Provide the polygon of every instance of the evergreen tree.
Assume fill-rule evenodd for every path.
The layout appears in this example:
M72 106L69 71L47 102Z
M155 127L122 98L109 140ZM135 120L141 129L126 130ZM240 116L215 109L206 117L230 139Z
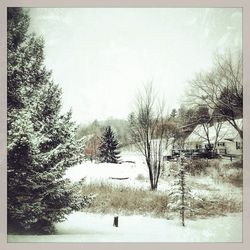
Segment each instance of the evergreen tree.
M100 152L100 160L101 162L114 163L118 163L119 161L119 156L120 152L118 150L118 142L114 135L114 134L110 126L106 126L105 130L101 139L101 143L99 148Z
M177 211L181 214L180 215L182 226L185 226L185 213L188 209L189 212L193 212L195 211L191 209L191 204L194 199L195 199L191 191L189 186L187 185L186 181L188 174L185 168L184 158L181 155L180 160L179 167L177 171L174 171L174 175L175 179L170 193L169 194L170 198L171 196L171 201L168 205L168 209L169 208L173 211Z
M177 114L177 110L176 109L172 109L170 116L170 118L173 118L171 119L176 118Z
M75 140L76 126L71 120L71 112L61 115L61 89L51 81L51 73L44 67L43 40L32 34L27 33L29 25L29 17L27 12L20 8L8 8L8 91L7 100L8 116L7 120L8 134L8 153L7 157L8 173L8 199L7 203L8 221L8 231L15 230L37 233L53 233L53 223L65 220L65 215L82 208L89 202L89 197L81 196L79 187L80 183L73 184L63 177L67 168L82 161L82 142Z

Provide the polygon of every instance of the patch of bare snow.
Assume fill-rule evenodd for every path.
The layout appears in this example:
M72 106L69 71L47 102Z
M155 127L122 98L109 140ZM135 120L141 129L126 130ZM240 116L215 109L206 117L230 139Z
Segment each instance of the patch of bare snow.
M83 178L85 178L85 184L96 183L100 183L111 184L115 186L124 186L129 187L135 189L150 189L150 184L148 175L148 169L143 157L140 153L136 152L126 151L121 152L121 164L103 163L98 163L86 161L79 165L70 168L66 171L65 178L69 178L73 182L81 180ZM158 186L158 191L167 191L170 187L170 183L160 179ZM121 180L115 178L125 178Z
M242 242L242 213L233 214L228 216L215 218L194 220L187 220L185 227L182 227L179 220L171 220L140 216L119 216L119 228L113 227L113 215L106 215L77 212L68 216L67 220L56 225L57 233L56 235L45 236L27 235L8 235L8 242Z
M122 164L102 163L98 163L87 161L79 165L69 168L66 172L65 178L69 178L72 182L78 181L84 177L86 184L91 183L99 183L104 182L108 184L129 186L135 188L149 188L150 186L148 179L148 170L142 156L136 152L122 152L121 157ZM145 182L137 180L138 176L145 178ZM123 180L117 180L117 178L123 178Z

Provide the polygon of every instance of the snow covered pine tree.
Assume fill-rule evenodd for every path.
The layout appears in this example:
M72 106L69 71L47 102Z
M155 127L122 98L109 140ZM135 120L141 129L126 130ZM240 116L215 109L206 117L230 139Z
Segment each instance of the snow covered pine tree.
M8 8L8 34L7 38L8 52L8 68L7 107L8 115L7 119L8 139L7 169L8 185L8 199L7 203L8 219L8 232L12 231L36 233L53 233L54 223L65 219L65 215L70 213L74 210L80 210L89 202L89 198L81 195L79 184L71 184L69 180L62 178L67 168L81 162L83 149L81 141L76 141L75 137L76 127L72 121L70 112L64 115L60 114L61 106L61 89L51 81L51 73L47 71L44 65L43 40L32 34L28 34L29 20L28 13L21 8Z
M118 150L118 146L119 144L116 138L115 137L113 132L110 126L106 126L105 130L101 139L101 143L99 148L100 152L100 160L101 162L114 163L119 163L119 156L120 152Z
M175 179L170 192L169 195L171 197L171 201L168 205L168 208L173 211L178 211L180 214L182 226L185 226L185 211L189 210L189 212L195 211L191 209L191 204L192 202L195 198L192 193L189 186L187 186L186 179L188 175L188 174L185 168L186 163L184 161L184 156L181 155L179 160L178 169L177 171L174 171L174 175Z

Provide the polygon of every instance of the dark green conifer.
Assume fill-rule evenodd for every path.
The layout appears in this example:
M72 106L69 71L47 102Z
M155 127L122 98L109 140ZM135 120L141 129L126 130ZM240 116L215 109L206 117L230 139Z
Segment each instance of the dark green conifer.
M44 55L43 51L44 43L42 38L38 38L33 34L28 34L29 20L28 13L21 8L8 8L8 85L7 100L8 116L7 120L8 134L7 161L8 193L7 209L8 217L8 231L13 231L13 226L20 231L39 233L51 233L55 222L61 221L74 210L79 210L87 203L87 197L82 197L79 191L79 187L63 177L66 169L79 163L83 157L82 142L75 140L76 126L71 120L71 113L61 114L61 89L51 81L51 74L44 65Z
M113 132L110 126L106 127L102 137L101 139L101 143L99 148L100 152L100 160L101 162L114 163L118 163L120 158L119 156L120 152L118 150L119 144L116 138L115 137Z

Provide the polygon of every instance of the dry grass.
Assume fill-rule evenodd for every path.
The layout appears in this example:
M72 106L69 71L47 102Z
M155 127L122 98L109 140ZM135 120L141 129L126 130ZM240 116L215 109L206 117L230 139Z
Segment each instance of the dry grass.
M192 204L192 209L194 209L194 217L207 218L213 216L221 216L225 215L229 213L242 212L242 202L231 197L229 197L222 195L217 194L211 197L205 197L198 201Z
M190 207L194 210L194 218L205 218L213 216L220 216L229 213L242 212L242 193L243 169L240 163L228 163L228 161L215 159L207 160L192 160L188 169L190 173L189 182L190 187L195 193L196 198ZM116 213L129 215L132 214L140 214L168 218L173 214L167 206L170 201L167 191L153 191L142 189L135 189L131 187L116 186L106 183L93 183L82 186L82 191L84 195L92 194L96 195L91 205L85 211L96 213ZM172 172L178 167L178 163L170 163L165 166L160 182L167 183L174 179ZM140 182L145 181L149 181L142 175L138 175L135 180Z
M215 167L211 167L207 169L207 175L212 177L215 181L217 181L221 183L229 183L237 187L242 187L243 185L243 172L242 163L240 162L228 163L220 162L220 164L219 165Z
M87 195L90 194L95 194L96 196L94 199L92 204L87 209L88 212L103 213L113 213L134 214L150 214L156 216L161 216L166 217L168 212L166 208L168 203L168 198L165 193L159 192L140 189L133 189L126 187L113 186L110 184L106 184L102 183L100 184L91 184L83 186L82 189L83 194Z
M142 189L134 189L127 187L112 186L111 184L100 183L102 184L90 184L82 187L82 191L84 195L93 194L97 194L93 201L93 203L84 211L96 213L111 213L115 214L117 213L126 215L137 214L149 215L157 217L169 218L174 214L168 208L167 206L170 200L166 192L144 190ZM207 191L209 195L200 193L192 203L191 207L194 211L193 215L187 213L187 217L200 218L207 218L213 216L220 216L229 213L242 212L242 200L234 196L230 196L225 192L220 192L218 188L213 187L207 188L209 185L197 184L200 191L202 189Z
M229 183L237 187L242 187L243 185L243 171L242 162L239 161L237 162L228 163L228 161L221 160L215 159L208 160L206 159L194 159L196 160L191 160L187 161L187 165L186 168L190 175L196 177L206 177L208 176L212 178L215 182L222 183ZM168 171L166 171L166 173L171 175L171 171L175 171L178 167L178 163L171 163L168 167ZM165 175L164 179L167 176Z

